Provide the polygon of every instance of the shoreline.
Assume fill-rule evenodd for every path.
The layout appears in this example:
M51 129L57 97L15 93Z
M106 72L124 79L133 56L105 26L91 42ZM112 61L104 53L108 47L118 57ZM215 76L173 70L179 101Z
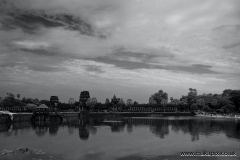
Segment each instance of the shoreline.
M89 117L94 116L92 117L97 116L116 116L133 117L157 117L174 116L193 116L195 115L191 112L105 112L107 113L103 112L88 113L84 112L86 113L80 113L81 116L91 116Z
M215 113L215 114L204 112L200 111L202 112L199 111L198 112L194 112L195 116L200 117L216 118L221 118L236 119L240 119L240 114L235 114L237 113L233 114L219 114Z

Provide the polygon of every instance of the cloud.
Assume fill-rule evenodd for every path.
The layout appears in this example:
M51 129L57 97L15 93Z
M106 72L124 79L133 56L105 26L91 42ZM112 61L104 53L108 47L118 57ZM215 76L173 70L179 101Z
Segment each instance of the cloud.
M24 41L13 41L12 43L20 48L32 50L41 49L45 49L49 47L49 44L45 42L40 42Z
M86 66L86 71L91 72L104 73L104 71L100 70L102 69L96 66L88 65L90 66Z
M83 86L99 93L103 89L105 97L115 91L124 96L123 90L128 91L127 95L137 97L130 92L136 91L141 98L151 95L156 88L162 88L177 96L181 95L180 91L184 91L193 86L205 92L219 91L225 88L238 88L239 73L240 67L239 62L240 58L239 53L239 27L240 23L239 16L239 2L234 0L225 1L221 0L207 0L199 1L185 0L180 2L156 0L149 1L127 0L120 1L116 0L75 0L70 3L66 0L43 0L39 1L25 0L19 1L11 0L5 1L1 0L0 10L4 12L0 16L0 62L1 76L5 86L10 80L12 88L20 83L24 85L28 82L34 86L36 80L36 86L47 84L64 89L69 85L70 90L76 91L77 86ZM146 89L146 94L140 91Z
M238 83L236 82L230 84L222 77L217 77L213 75L204 76L197 74L189 74L181 72L173 72L170 70L148 69L140 69L132 70L122 69L109 64L87 60L74 60L72 61L65 61L56 68L62 67L66 70L61 69L57 72L40 72L36 74L36 70L14 66L10 68L9 67L2 70L2 76L1 80L6 84L12 85L16 83L21 83L21 86L33 85L41 87L43 85L48 86L54 90L59 90L59 88L63 88L80 92L80 90L84 88L88 90L99 99L99 101L104 101L106 97L111 97L114 93L126 99L129 97L141 102L148 100L148 96L158 90L157 88L162 89L175 97L178 97L176 93L183 94L184 90L188 90L189 86L197 87L200 93L210 89L210 92L221 92L221 89L225 87L230 88ZM99 94L95 95L97 93L100 93L105 91L105 94ZM137 94L132 90L134 90L141 94ZM217 89L211 85L218 86ZM144 93L140 91L144 89ZM49 90L49 94L53 93ZM169 88L175 88L173 90Z

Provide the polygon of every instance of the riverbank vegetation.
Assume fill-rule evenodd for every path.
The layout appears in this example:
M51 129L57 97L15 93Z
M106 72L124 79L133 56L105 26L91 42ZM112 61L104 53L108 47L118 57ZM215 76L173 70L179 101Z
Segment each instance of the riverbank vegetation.
M227 89L222 92L222 94L211 94L213 93L205 94L199 94L198 96L197 89L189 88L189 93L186 95L182 95L182 97L178 99L171 97L169 98L167 93L162 90L160 90L149 97L148 105L157 105L165 107L168 106L177 106L178 111L192 111L201 110L207 112L212 112L231 113L240 111L240 90L235 90ZM17 106L30 108L36 106L43 104L51 108L53 104L48 100L38 100L38 98L29 98L23 97L22 99L20 94L15 95L11 93L7 93L7 95L3 98L0 97L0 106L2 109L8 107L13 107ZM58 110L62 111L67 110L77 111L82 102L75 101L73 98L70 98L68 103L64 103L58 102ZM89 97L86 102L86 106L93 110L95 106L103 105L108 106L113 103L107 97L105 104L98 103L95 97L91 98ZM129 98L125 102L121 97L117 103L120 108L129 107L136 105L141 105Z

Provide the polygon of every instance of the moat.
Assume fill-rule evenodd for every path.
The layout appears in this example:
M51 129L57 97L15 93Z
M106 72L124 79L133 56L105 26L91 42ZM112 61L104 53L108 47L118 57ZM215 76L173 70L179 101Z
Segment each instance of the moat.
M44 122L40 121L32 122L28 121L24 122L17 122L5 124L0 124L0 148L1 154L6 153L0 156L0 160L40 160L38 159L47 160L93 160L97 159L104 160L126 160L151 159L155 160L200 159L234 159L238 160L240 157L240 120L232 119L219 119L187 116L183 117L123 117L110 116L106 117L78 118L77 117L69 118L63 122L55 121ZM230 152L235 151L238 156L226 157L211 157L207 156L203 157L198 156L194 157L181 157L179 152L202 152L204 151L215 151ZM5 151L13 151L20 148L27 148L27 150L41 150L41 152L20 152L10 153Z

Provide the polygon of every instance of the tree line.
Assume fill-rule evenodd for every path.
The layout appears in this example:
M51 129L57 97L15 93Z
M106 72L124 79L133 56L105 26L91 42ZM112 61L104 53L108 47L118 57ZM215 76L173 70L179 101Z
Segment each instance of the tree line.
M236 90L226 89L221 93L223 94L211 94L213 93L205 94L205 93L198 95L197 91L198 90L193 88L189 88L189 91L187 95L181 95L183 96L179 99L174 99L172 96L170 99L170 103L173 104L177 105L180 109L187 110L194 110L213 111L217 111L227 113L235 112L239 112L240 106L240 90ZM165 104L168 100L168 95L167 93L162 91L163 90L159 90L158 92L150 96L149 100L149 104Z
M167 104L171 104L179 107L179 110L185 110L192 111L196 110L211 111L218 111L226 113L236 112L240 112L240 90L236 90L226 89L220 94L211 94L213 93L206 94L202 94L198 95L197 90L193 88L189 88L189 91L187 95L182 95L182 97L178 99L170 97L170 102L168 102L168 94L162 90L160 90L150 96L148 104L153 105L159 105L166 106ZM23 106L29 103L37 105L44 104L48 106L52 106L49 100L41 100L30 98L24 98L20 99L21 95L16 93L16 97L13 93L7 93L5 98L0 97L0 106L8 107L15 106ZM125 102L121 97L117 105L124 106L129 106L136 105L139 103L130 99ZM67 107L72 106L78 107L80 102L76 101L71 97L68 102L69 103L64 103L58 102L63 106ZM88 107L94 109L94 106L98 103L97 98L93 97L87 99L86 104ZM107 98L105 102L106 105L111 104L111 101Z

